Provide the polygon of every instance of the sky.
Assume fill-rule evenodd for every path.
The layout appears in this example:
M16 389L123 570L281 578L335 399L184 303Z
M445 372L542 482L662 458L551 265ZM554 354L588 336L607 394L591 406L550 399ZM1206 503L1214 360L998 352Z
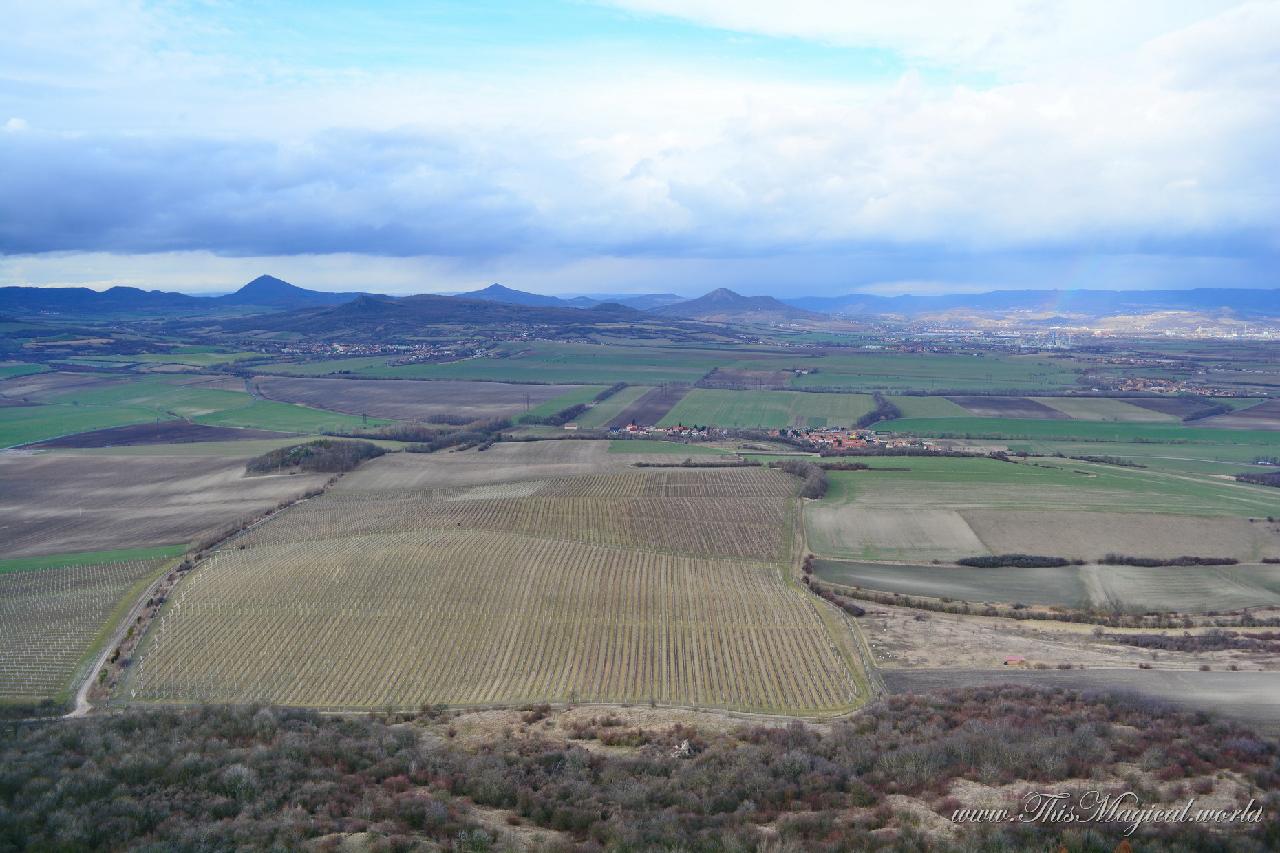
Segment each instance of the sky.
M777 296L973 292L997 289L1280 287L1280 3L1203 0L971 0L965 3L851 0L431 0L371 3L210 0L7 0L0 35L0 284L107 287L118 284L198 293L228 291L265 272L314 289L396 293L460 291L495 283L544 293L673 292L693 296L718 286Z

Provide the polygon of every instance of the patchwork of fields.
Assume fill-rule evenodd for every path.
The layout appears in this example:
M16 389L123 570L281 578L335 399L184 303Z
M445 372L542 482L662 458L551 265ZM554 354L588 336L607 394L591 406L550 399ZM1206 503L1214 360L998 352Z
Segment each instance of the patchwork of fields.
M1065 460L1035 460L1035 464L1003 462L984 458L905 458L895 460L904 471L877 470L829 473L830 490L823 500L807 505L805 514L809 545L819 555L859 560L945 561L991 553L1033 553L1094 560L1110 552L1157 557L1185 555L1228 556L1247 561L1280 555L1280 529L1273 523L1247 519L1280 515L1280 493L1225 480Z
M125 378L76 374L40 374L9 381L2 386L5 394L26 400L33 405L0 407L0 447L9 447L87 431L182 418L212 426L252 428L282 432L316 432L387 423L388 422L297 405L257 399L244 392L242 383L229 377L165 377Z

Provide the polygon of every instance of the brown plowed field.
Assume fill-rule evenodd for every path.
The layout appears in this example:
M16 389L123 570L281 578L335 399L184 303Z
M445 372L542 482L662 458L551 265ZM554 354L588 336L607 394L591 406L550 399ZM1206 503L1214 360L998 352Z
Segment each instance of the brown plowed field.
M654 426L689 392L689 386L672 384L655 388L645 394L606 425L610 428L622 428L633 422L641 426Z
M947 398L976 416L983 417L1045 419L1069 419L1065 413L1028 398L1020 397L974 396L953 396Z
M61 437L29 446L34 449L73 448L98 448L156 444L173 444L282 438L293 434L258 430L208 426L181 420L172 420L160 422L132 425L94 431Z

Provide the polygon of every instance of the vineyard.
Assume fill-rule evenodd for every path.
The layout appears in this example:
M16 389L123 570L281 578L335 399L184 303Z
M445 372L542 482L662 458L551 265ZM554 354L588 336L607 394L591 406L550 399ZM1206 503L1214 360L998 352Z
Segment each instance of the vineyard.
M155 576L164 560L151 560L88 565L77 565L0 574L0 698L27 699L54 697L67 690L73 675L114 612L142 582Z
M438 528L501 531L698 556L780 560L785 556L785 523L796 481L779 471L763 469L719 471L668 471L564 478L422 492L337 492L303 504L235 542L234 547L252 547L307 540Z
M427 530L285 543L219 551L186 579L147 638L147 647L131 678L130 697L149 700L256 701L338 708L559 701L660 702L763 711L830 712L857 704L856 678L821 621L815 601L784 581L777 565L674 556L504 533L457 530Z

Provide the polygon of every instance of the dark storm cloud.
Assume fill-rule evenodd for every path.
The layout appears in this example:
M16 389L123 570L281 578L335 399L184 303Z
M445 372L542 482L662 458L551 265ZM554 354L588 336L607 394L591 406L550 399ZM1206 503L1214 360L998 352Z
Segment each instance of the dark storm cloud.
M86 138L21 132L0 134L0 252L14 254L68 251L135 253L204 249L224 254L271 255L347 252L397 256L432 254L484 255L505 251L532 238L532 207L490 178L484 166L447 140L395 133L327 132L296 146L263 142L128 137Z

